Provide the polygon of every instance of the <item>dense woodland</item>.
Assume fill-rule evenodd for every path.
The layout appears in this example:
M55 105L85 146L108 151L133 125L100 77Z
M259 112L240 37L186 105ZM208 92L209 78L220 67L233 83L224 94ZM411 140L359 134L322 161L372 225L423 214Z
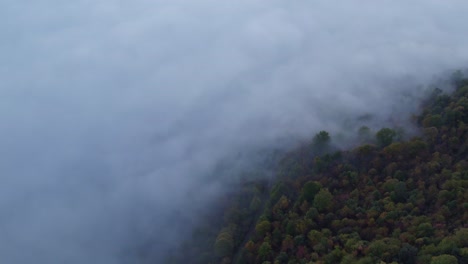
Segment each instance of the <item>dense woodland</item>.
M318 132L310 142L284 155L275 164L275 178L267 180L243 181L239 190L226 194L220 202L221 208L206 216L205 223L198 227L186 243L167 263L334 263L430 263L437 264L468 263L468 141L468 79L462 78L458 72L452 80L457 89L448 95L437 88L423 104L420 114L414 117L414 122L420 129L420 136L406 139L401 128L383 128L377 131L362 126L357 132L359 138L355 148L345 151L336 151L332 146L333 137L326 131Z

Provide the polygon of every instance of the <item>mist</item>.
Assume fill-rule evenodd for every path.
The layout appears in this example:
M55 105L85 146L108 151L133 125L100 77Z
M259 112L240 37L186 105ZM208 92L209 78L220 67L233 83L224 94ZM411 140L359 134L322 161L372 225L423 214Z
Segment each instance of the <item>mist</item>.
M1 263L141 263L140 248L151 243L151 260L157 264L166 252L181 241L200 210L206 210L214 198L226 188L223 175L208 177L219 162L238 153L307 139L320 130L330 131L332 135L349 129L349 123L364 115L372 114L371 126L379 127L397 119L404 123L415 110L427 87L439 74L468 66L468 36L466 32L466 13L468 2L463 0L361 1L198 0L74 1L20 1L4 0L1 5L0 78L0 257Z

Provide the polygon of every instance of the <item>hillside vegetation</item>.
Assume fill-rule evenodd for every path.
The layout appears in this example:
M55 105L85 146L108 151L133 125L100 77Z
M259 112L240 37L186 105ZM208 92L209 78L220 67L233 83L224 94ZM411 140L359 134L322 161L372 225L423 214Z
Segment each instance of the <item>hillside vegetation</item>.
M335 151L329 143L334 139L325 131L319 132L308 144L286 154L276 163L276 178L272 181L244 181L240 190L226 195L221 202L222 208L206 218L206 223L199 228L180 251L168 262L179 263L395 263L468 263L468 142L468 79L454 78L455 91L447 95L437 88L423 105L421 114L413 118L421 132L419 137L403 140L402 131L397 128L384 128L375 132L364 126L358 131L359 137L358 147L347 151Z

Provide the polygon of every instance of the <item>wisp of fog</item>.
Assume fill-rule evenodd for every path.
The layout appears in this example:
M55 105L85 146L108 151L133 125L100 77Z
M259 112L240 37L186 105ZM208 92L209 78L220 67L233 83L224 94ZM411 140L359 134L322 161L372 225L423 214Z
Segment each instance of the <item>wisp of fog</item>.
M467 0L390 0L316 1L244 0L231 1L209 0L61 1L55 0L33 1L4 0L1 4L0 85L0 262L20 264L33 263L98 263L103 264L140 263L140 247L150 244L152 263L159 263L166 252L182 240L200 210L207 207L224 188L222 175L207 178L218 162L234 153L248 151L290 140L308 139L321 129L339 134L344 124L364 115L372 115L376 126L396 118L406 120L424 94L423 87L443 72L466 67L468 60L468 37L466 24Z

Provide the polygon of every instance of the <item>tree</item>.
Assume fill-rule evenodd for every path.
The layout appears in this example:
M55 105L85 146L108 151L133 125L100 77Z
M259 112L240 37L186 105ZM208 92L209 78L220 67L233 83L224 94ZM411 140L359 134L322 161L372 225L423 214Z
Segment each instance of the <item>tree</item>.
M437 114L433 115L430 115L426 117L423 121L423 125L425 128L434 127L438 127L442 126L443 122L441 115Z
M330 137L328 132L324 131L321 131L315 135L313 139L312 144L313 152L315 152L317 154L323 154L329 151Z
M433 257L432 258L430 264L458 264L458 261L456 257L452 255L451 255L444 254L439 256Z
M315 196L313 203L314 207L316 207L318 211L323 211L328 210L331 208L333 200L333 195L327 190L329 189L321 189Z
M309 202L313 202L314 199L316 194L318 193L321 188L322 187L320 183L315 181L308 181L304 186L302 190L302 195L305 200Z
M387 247L386 248L386 243L382 240L374 240L369 246L369 251L371 255L376 257L381 258L382 256L385 252Z
M455 240L453 237L444 237L446 238L442 239L437 246L437 248L440 253L449 254L453 254L455 255L459 253L460 249L459 249Z
M422 223L418 225L417 230L417 235L419 238L432 236L434 232L434 229L430 223Z
M220 257L230 256L233 252L234 248L234 242L232 236L229 232L225 231L222 231L218 236L215 242L214 249L217 256Z
M261 260L266 260L270 257L272 253L272 249L270 244L267 242L263 242L258 251L258 255Z
M288 235L287 234L285 238L282 242L281 249L283 252L287 252L293 249L294 247L294 242L292 236Z
M462 247L468 247L468 228L461 228L455 232L454 238L457 243L457 246L461 248Z
M322 233L316 230L311 230L308 234L308 238L311 244L311 246L313 246L319 243L323 237Z
M271 227L271 225L269 221L265 220L263 221L262 221L256 225L255 229L258 234L263 237L266 233L270 231Z
M249 240L246 244L244 248L249 252L252 253L255 251L255 243L251 240Z
M412 264L416 262L416 257L418 253L418 249L416 247L412 246L409 244L405 243L400 250L398 256L400 263L405 263Z
M315 135L313 139L313 144L316 145L324 145L329 143L330 141L330 137L328 132L324 131L321 131Z
M395 130L388 128L383 128L377 132L376 135L377 142L380 147L385 147L391 144L396 136L397 136L397 134Z
M405 183L400 181L394 186L394 190L391 194L391 199L396 203L401 202L405 202L407 198L408 193L407 192L406 184Z

